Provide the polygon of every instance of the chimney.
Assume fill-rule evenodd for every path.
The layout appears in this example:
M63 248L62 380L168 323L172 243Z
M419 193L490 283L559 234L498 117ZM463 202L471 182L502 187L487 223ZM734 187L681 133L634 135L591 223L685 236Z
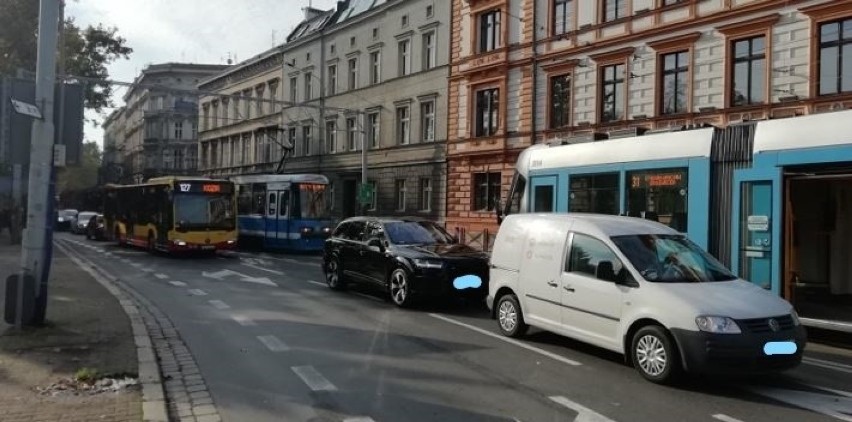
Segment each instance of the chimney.
M307 21L311 20L323 14L325 12L323 11L310 6L306 7L303 7L302 10L304 14L304 19Z

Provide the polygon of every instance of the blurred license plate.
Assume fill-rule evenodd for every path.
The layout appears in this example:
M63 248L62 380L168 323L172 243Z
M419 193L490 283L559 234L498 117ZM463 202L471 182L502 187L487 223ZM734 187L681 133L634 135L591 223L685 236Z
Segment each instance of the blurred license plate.
M214 250L215 248L215 246L211 245L202 245L201 248L203 250Z

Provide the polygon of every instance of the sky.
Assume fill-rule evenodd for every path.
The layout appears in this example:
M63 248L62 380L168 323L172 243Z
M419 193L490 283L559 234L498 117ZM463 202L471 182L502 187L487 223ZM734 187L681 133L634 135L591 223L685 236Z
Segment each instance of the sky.
M301 8L311 3L313 7L328 10L336 4L336 0L68 0L66 8L66 16L73 17L79 26L103 24L109 27L117 27L119 35L125 38L128 46L134 49L129 60L120 60L109 66L110 79L131 82L147 65L168 62L182 62L206 64L225 64L229 56L241 62L272 47L274 42L280 44L303 17ZM102 144L103 130L89 123L85 129L85 139ZM119 88L114 91L115 106L123 106L121 97L126 90ZM100 122L112 110L107 108L102 116L90 111L86 116Z

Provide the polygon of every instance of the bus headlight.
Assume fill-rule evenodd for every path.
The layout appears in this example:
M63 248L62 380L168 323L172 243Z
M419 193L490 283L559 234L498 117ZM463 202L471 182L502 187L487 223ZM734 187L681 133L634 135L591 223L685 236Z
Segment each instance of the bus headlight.
M184 241L180 240L174 240L174 244L178 246L185 246L188 244Z

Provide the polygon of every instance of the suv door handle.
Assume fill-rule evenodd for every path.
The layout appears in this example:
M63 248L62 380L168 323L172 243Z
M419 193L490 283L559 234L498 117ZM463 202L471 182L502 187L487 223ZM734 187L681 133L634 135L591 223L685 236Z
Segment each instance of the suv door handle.
M552 287L557 287L558 285L558 283L553 280L549 281L548 280L547 284Z
M575 289L573 287L569 286L564 286L564 289L569 292L575 292Z

